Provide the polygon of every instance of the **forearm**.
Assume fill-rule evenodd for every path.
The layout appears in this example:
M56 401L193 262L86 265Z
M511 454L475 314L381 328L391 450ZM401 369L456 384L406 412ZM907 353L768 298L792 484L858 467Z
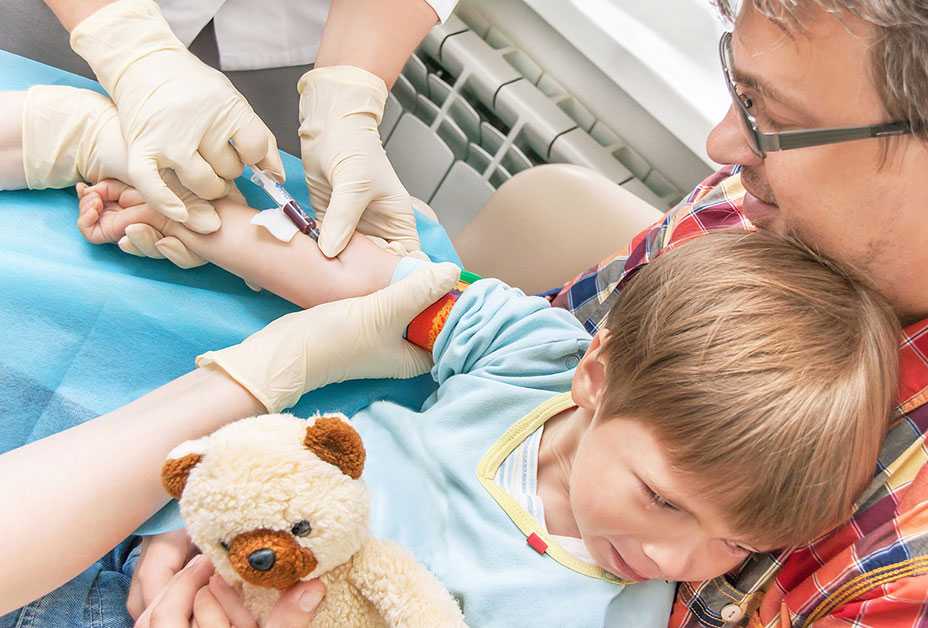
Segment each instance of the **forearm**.
M231 421L264 412L262 407L246 390L217 370L198 369L123 407L78 426L17 449L0 456L0 492L4 497L0 511L5 531L0 536L0 554L6 567L0 570L0 615L15 609L70 580L134 530L168 499L160 482L160 466L169 451L183 441L203 436Z
M277 240L264 229L249 223L257 211L227 198L215 204L222 220L222 229L210 235L196 234L173 222L165 227L165 235L175 236L196 254L245 280L304 308L340 299L368 294L388 285L399 260L397 256L376 246L364 236L356 235L338 258L326 259L312 239L298 232L289 244Z
M26 187L26 180L23 162L22 126L23 110L26 97L26 91L5 91L0 93L0 190L11 190L22 189Z
M423 0L333 0L323 34L315 66L354 65L381 77L390 89L412 52L438 20L434 10Z
M116 0L44 0L46 4L52 11L66 30L70 31L84 19L92 14L104 6L110 4Z

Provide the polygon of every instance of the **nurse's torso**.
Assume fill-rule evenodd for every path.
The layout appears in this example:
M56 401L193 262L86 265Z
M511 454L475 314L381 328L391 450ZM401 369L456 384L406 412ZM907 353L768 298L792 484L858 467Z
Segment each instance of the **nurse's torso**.
M453 376L427 401L421 414L386 402L375 403L352 418L363 438L369 455L364 476L373 496L372 529L374 536L394 539L408 548L462 601L466 619L471 626L541 626L576 627L603 626L610 603L621 590L619 585L580 574L531 549L519 529L478 481L476 471L482 457L511 425L560 392L568 390L573 370L566 368L563 374L552 378L547 390L529 389L466 374Z
M258 2L250 0L158 0L162 13L179 39L188 47L209 21L213 19L221 69L228 71L293 66L310 64L315 60L331 0L262 0Z

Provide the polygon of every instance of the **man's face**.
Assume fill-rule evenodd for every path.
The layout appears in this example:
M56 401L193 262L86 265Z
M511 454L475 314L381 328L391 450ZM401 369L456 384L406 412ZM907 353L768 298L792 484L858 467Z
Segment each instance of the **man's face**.
M758 227L792 233L836 259L859 267L894 304L901 315L924 315L925 299L912 297L912 285L919 281L916 261L923 260L928 239L928 152L924 143L911 136L902 136L886 154L881 141L873 139L768 153L764 160L751 153L732 108L710 134L707 151L716 162L744 164L742 179L747 192L744 211ZM874 33L867 24L846 14L837 19L816 8L803 18L808 31L789 35L745 2L733 32L732 45L736 88L751 100L760 131L770 132L800 129L872 125L890 121L873 81L869 53ZM881 156L889 155L881 168Z

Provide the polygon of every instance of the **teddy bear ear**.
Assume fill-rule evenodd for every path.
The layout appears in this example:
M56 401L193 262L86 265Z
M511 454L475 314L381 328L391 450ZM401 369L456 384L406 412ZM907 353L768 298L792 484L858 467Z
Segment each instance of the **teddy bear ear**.
M172 498L179 500L182 494L191 470L201 461L206 449L206 437L183 443L170 452L162 468L161 477L163 486Z
M345 474L354 479L360 478L363 470L366 455L360 436L355 429L345 421L335 416L322 416L317 418L313 424L307 427L303 444L322 460L337 467Z

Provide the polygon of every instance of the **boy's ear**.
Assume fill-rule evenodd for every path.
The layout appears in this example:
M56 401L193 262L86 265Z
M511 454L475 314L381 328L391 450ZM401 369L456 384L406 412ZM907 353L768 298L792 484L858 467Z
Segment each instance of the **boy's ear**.
M205 453L208 436L196 440L184 442L169 453L163 465L161 474L162 484L170 496L176 500L180 499L191 471L202 459Z
M605 392L606 380L606 374L604 350L609 338L609 331L603 327L594 337L584 356L576 368L571 387L572 398L577 405L591 411L595 412L599 405Z
M356 480L362 475L366 454L360 436L355 429L344 420L335 415L317 417L313 424L307 427L303 443L310 450L322 460L337 467L346 475Z

